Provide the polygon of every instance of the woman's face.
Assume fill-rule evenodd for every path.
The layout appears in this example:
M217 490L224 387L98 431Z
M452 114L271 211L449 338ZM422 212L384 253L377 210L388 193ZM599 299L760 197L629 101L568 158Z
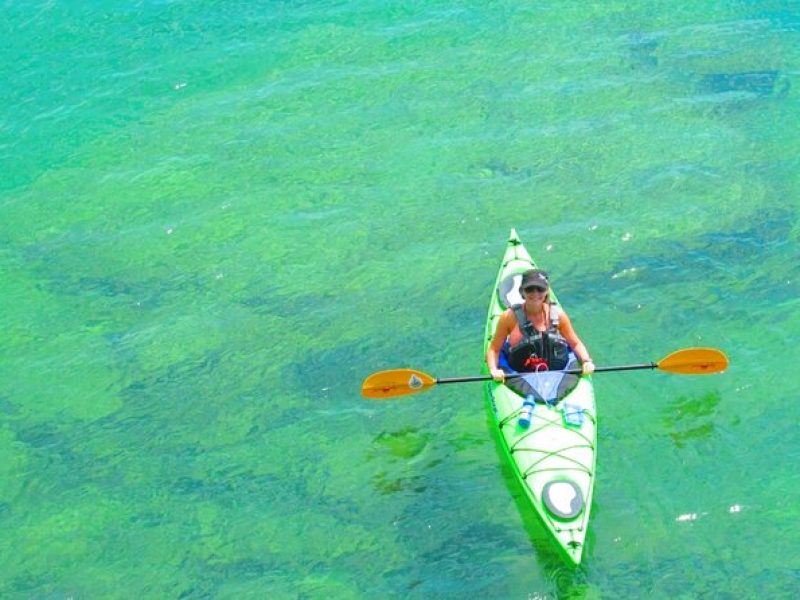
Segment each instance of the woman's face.
M543 302L546 297L547 293L547 289L536 286L532 286L524 289L523 291L523 295L526 301L533 302L534 304Z

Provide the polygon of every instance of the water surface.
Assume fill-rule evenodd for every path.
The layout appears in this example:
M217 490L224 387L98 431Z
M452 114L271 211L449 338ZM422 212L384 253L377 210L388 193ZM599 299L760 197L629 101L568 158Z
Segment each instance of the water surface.
M800 12L781 2L603 4L439 2L394 3L371 2L141 2L133 5L24 2L4 7L0 133L0 327L0 596L12 598L243 598L414 598L783 597L798 589L798 388L792 376L800 330L797 104ZM726 350L732 365L726 375L695 379L656 373L610 373L594 377L600 415L598 473L587 551L577 571L564 564L525 504L493 441L479 385L448 386L381 404L359 397L361 379L377 369L411 366L441 377L479 373L483 323L505 239L515 226L535 259L552 273L553 285L599 365L657 360L677 348L705 344Z

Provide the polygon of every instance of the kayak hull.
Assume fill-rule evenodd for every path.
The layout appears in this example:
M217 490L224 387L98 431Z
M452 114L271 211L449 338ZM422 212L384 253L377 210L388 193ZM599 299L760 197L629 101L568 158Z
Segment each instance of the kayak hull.
M596 462L596 408L591 377L580 377L574 387L556 402L536 404L530 426L522 428L518 419L523 407L524 398L506 385L489 381L485 387L485 395L493 429L498 438L503 453L525 493L531 506L553 538L567 560L576 565L581 562L583 554L592 501ZM498 291L501 283L508 277L537 267L512 229L493 290L486 322L484 341L484 355L492 338L499 318L505 309ZM579 407L580 423L569 422L564 413L567 406L572 410ZM551 300L558 301L551 289Z

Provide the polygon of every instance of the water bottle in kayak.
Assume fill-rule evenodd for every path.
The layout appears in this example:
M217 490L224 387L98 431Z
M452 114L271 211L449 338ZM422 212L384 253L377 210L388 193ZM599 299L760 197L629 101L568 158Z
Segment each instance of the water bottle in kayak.
M535 406L534 397L530 395L528 395L523 403L522 410L519 416L518 423L521 428L526 429L530 426Z

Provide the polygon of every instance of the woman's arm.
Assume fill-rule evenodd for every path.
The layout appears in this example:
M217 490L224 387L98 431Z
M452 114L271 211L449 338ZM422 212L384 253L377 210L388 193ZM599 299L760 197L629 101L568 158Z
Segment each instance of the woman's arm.
M502 382L505 380L505 374L503 370L498 367L498 359L504 343L507 337L511 332L513 328L513 314L509 308L499 318L495 332L486 353L486 360L490 373L495 381Z
M571 321L565 311L561 310L559 322L559 331L567 341L575 353L578 357L582 364L582 369L584 374L591 374L594 370L594 364L588 350L573 328Z

